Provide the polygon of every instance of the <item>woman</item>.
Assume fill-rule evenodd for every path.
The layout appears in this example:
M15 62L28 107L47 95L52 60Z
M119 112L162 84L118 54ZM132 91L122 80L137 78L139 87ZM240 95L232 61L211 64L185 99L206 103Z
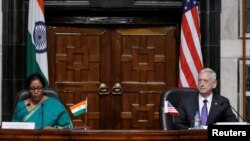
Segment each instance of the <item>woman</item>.
M44 95L44 92L45 82L43 78L40 74L35 73L35 74L30 75L26 83L26 88L29 90L30 96L29 98L18 102L13 114L12 121L21 122L34 122L35 124L35 129L54 128L62 129L65 128L72 128L72 123L69 115L63 104L58 100L52 97L47 97L49 96Z

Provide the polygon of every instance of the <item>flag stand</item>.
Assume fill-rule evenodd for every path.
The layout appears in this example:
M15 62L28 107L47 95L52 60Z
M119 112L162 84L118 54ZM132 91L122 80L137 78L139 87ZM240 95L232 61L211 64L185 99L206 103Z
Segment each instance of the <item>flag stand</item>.
M88 127L87 126L87 115L88 117L87 113L87 109L88 105L87 98L85 98L87 99L80 102L69 107L71 111L74 116L78 116L81 115L82 122L84 122L84 123L80 129L86 130L90 128ZM83 115L84 114L86 115Z
M85 116L84 129L85 130L87 130L87 114L86 112Z
M85 125L84 130L85 130L89 129L87 127L87 116L88 112L86 110L85 118L84 127ZM88 102L87 105L86 109L88 109ZM86 103L87 101L87 96L86 98Z

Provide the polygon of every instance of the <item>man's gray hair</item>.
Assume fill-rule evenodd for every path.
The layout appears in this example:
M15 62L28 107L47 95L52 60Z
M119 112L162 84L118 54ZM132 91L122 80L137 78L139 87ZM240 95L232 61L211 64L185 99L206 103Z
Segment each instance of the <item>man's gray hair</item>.
M204 68L199 72L201 73L205 73L203 72L210 73L212 75L212 79L215 80L216 80L216 76L217 78L216 73L213 69L209 68Z

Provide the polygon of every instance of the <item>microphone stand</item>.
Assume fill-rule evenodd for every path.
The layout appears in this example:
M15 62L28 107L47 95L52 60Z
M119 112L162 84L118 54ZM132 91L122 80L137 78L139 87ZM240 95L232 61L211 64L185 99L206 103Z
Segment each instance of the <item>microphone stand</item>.
M13 115L13 116L17 116L16 115L20 113L18 112L20 112L26 108L26 107L30 106L30 103L27 103L26 105L16 111Z
M44 120L43 122L44 118L44 114L43 116L44 109L43 105L44 107L43 103L41 103L42 109L42 128L41 129L45 128L43 127L44 125L43 126L44 122L43 124Z
M232 105L231 108L237 115L239 120L239 118L244 121L242 122L245 122L247 120L243 118L233 107Z

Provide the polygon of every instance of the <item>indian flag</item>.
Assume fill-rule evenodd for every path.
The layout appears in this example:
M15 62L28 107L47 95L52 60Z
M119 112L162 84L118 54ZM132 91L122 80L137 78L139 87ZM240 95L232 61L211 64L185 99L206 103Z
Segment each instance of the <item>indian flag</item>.
M73 115L76 116L86 113L87 113L87 99L84 101L82 101L70 107L70 109Z
M29 4L28 25L27 46L27 76L28 76L34 73L40 73L47 81L47 87L48 85L48 79L49 81L48 73L48 69L47 50L47 46L46 31L44 13L44 0L29 0Z

